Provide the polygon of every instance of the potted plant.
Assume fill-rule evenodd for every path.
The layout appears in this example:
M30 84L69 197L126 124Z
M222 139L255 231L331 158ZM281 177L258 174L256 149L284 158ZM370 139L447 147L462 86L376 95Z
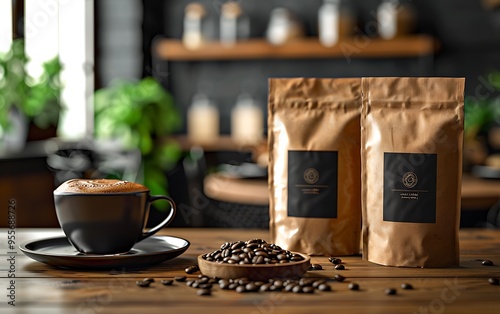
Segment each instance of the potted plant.
M168 184L165 172L173 167L181 157L181 149L175 140L169 140L167 136L180 127L181 118L171 96L154 78L148 77L137 82L115 81L109 86L96 91L94 100L95 112L95 135L96 139L118 140L125 148L138 148L142 156L142 182L150 189L153 194L168 195ZM158 202L157 208L162 209L162 202Z
M465 158L464 162L466 170L475 166L490 165L495 165L495 168L500 169L499 165L500 157L500 72L493 72L488 75L487 83L490 94L485 97L466 97L465 102L465 119L464 123L465 149ZM476 169L483 169L480 167L475 167Z
M27 137L27 132L30 123L41 129L46 129L52 126L55 130L62 107L60 100L61 85L59 75L62 69L61 63L57 57L43 64L43 72L39 78L32 78L26 71L26 66L29 60L25 52L24 39L17 39L12 42L11 48L6 54L0 54L0 136L5 149L9 149L8 144L11 138L16 138L21 142L14 145L19 149L23 147Z

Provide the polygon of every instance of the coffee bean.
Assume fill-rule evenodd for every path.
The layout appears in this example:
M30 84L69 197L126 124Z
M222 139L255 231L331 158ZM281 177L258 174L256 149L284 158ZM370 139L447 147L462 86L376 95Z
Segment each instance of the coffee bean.
M200 268L196 265L194 265L187 267L185 270L185 272L188 274L192 274L198 271L199 269Z
M189 280L187 281L186 282L187 287L188 286L192 286L195 281L193 280Z
M303 287L302 290L303 293L314 293L315 288L314 290L314 288L310 286L305 286L307 287Z
M317 288L318 290L323 291L331 291L331 286L325 283L322 283L318 285Z
M207 296L211 295L211 290L209 289L198 289L197 291L197 295L202 296Z
M182 282L186 281L187 277L185 276L177 276L173 278L176 280L174 281Z
M412 290L413 288L413 286L412 285L407 283L403 283L402 285L401 283L401 288L407 290Z
M393 288L386 288L384 291L385 294L388 295L395 295L397 292L397 290Z
M329 260L332 264L336 265L342 263L342 260L338 258L330 257Z
M168 286L172 285L173 281L174 280L161 280L161 283L166 286Z
M225 279L221 279L219 282L219 286L220 288L226 290L224 289L229 289L230 282L229 281Z
M350 290L354 290L355 291L359 290L359 285L356 283L349 283L348 287Z
M277 289L282 289L284 286L284 284L282 280L276 280L271 284Z
M307 278L303 278L299 280L299 285L303 287L306 286L312 286L313 282L316 280Z
M229 290L234 290L239 286L238 283L232 282L234 283L230 283L228 287Z
M314 281L312 285L314 288L318 288L319 285L327 283L326 282L326 280L317 280L315 281Z
M261 291L265 292L270 290L270 287L273 285L270 283L266 283L262 285L261 285L259 289Z
M201 288L199 283L198 281L194 281L189 285L187 285L193 288Z
M241 293L246 292L245 286L239 285L236 287L236 292Z
M337 274L334 276L334 279L339 282L343 282L345 279L345 277L341 275Z
M309 266L309 270L321 270L323 269L321 265L319 264L312 264Z
M233 243L230 248L233 250L235 250L244 246L246 244L242 241L237 241Z
M482 263L483 266L492 266L494 265L493 261L489 260L483 260Z
M295 283L291 283L285 286L285 291L288 292L292 292L294 287L297 286L299 286L299 288L301 287L297 284Z
M491 285L498 285L500 284L500 280L497 278L489 278L488 281Z
M144 278L143 281L152 283L156 281L155 280L154 278Z
M249 283L245 285L245 290L249 292L254 292L258 290L259 289L258 286L257 286L252 282Z
M336 270L344 270L345 268L346 267L342 264L339 264L334 267Z
M212 289L212 284L204 283L205 284L198 283L198 288L205 289Z
M291 291L295 293L302 293L302 287L299 285L297 285L293 287Z
M147 281L139 280L141 281L136 281L136 285L140 287L149 287L151 283L152 282Z

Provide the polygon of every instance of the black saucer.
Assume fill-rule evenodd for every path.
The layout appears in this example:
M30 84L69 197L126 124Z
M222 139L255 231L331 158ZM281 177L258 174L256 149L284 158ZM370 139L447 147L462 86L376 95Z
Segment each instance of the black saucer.
M115 255L88 255L78 252L69 242L65 237L61 237L30 241L19 246L20 250L26 255L31 258L38 261L55 267L69 269L102 269L125 268L129 269L144 268L172 259L180 255L186 251L190 245L189 241L181 238L170 236L151 236L135 245L131 251L125 254Z

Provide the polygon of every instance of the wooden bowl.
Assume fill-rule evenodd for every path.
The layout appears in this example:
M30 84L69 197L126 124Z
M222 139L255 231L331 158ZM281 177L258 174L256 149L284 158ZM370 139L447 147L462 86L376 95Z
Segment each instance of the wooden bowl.
M287 278L302 277L308 270L310 263L310 257L304 254L295 252L293 253L301 255L304 259L300 261L280 264L232 264L211 262L203 259L201 254L198 257L198 265L203 275L227 279L234 278L247 278L250 280L257 280L262 281L274 278Z

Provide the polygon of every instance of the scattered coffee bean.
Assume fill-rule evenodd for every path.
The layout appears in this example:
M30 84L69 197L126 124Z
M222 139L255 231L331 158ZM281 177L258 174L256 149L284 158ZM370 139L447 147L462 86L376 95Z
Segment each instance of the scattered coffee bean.
M342 282L345 280L345 277L341 275L337 274L334 276L335 281Z
M188 280L187 282L186 280L186 285L191 287L195 281L193 280Z
M272 283L266 283L262 285L261 285L259 289L259 291L266 292L266 291L270 291L270 287L272 286Z
M494 285L498 285L500 284L500 280L497 278L489 278L488 280L489 284Z
M211 295L211 290L209 289L198 289L197 292L198 295L201 296L207 296Z
M395 295L397 292L397 290L393 288L386 288L384 292L385 292L386 295Z
M139 280L141 281L136 281L136 285L140 287L149 287L151 283L152 282L147 281Z
M317 288L318 290L323 291L331 291L331 286L325 283L320 284Z
M342 260L340 258L330 257L329 260L331 263L335 265L343 263L342 262Z
M260 288L252 282L249 283L245 285L245 290L249 292L254 292L258 290Z
M337 270L344 270L345 268L346 267L342 264L338 264L333 267Z
M166 286L169 286L173 284L173 280L161 280L161 283Z
M187 277L185 276L177 276L173 278L176 280L174 281L182 282L186 281Z
M312 286L305 286L307 287L303 287L302 290L303 293L314 293L314 289L315 290Z
M493 261L489 260L483 260L482 263L483 266L492 266L494 265Z
M412 290L413 288L413 286L412 285L407 283L403 283L402 285L401 283L401 288L405 290Z
M322 279L314 281L312 285L314 288L318 288L320 286L318 285L325 284L326 282L326 280L320 280Z
M198 288L203 289L212 289L212 284L207 283L201 284L203 283L196 283L198 284Z
M187 267L185 270L186 273L188 274L192 274L198 271L199 271L199 269L198 265L194 265Z
M241 293L246 292L245 286L239 285L236 287L236 292Z
M302 287L299 285L297 285L293 287L292 290L293 293L302 293Z
M154 278L144 278L143 281L152 283L156 281L155 280Z
M312 286L315 280L314 279L306 278L301 278L299 281L299 285L303 287L308 286Z
M359 284L355 283L349 283L348 288L349 289L355 291L359 290Z
M323 269L321 265L319 264L312 264L309 266L309 270L321 270Z
M282 248L275 244L268 243L264 240L260 239L254 239L243 242L244 241L227 242L221 245L220 249L203 255L202 258L206 260L219 263L238 264L271 264L286 263L304 260L303 256L291 252Z

